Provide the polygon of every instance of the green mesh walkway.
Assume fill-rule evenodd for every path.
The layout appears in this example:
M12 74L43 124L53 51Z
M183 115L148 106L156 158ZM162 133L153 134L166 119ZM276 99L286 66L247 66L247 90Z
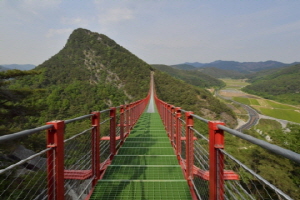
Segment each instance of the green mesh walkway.
M183 175L181 168L178 164L174 151L167 136L158 113L144 113L139 120L121 148L119 149L118 154L114 158L112 164L108 167L102 180L99 180L90 199L93 200L97 199L101 200L105 199L109 200L116 199L148 199L157 200L164 199L168 200L175 199L192 199L188 185Z

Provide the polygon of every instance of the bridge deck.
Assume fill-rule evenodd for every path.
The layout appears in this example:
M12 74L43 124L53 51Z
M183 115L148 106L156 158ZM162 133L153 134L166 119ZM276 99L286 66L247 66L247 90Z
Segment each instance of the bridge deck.
M181 168L178 163L172 147L164 129L163 125L158 113L144 113L141 117L129 136L123 145L119 150L118 155L115 156L112 163L108 168L102 180L99 180L91 197L90 200L101 199L172 199L192 199L188 185L183 175Z

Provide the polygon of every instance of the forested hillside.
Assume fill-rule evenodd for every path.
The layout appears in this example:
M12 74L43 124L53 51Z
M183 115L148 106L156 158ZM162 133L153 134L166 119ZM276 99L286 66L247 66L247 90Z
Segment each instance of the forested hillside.
M195 70L184 70L176 69L172 67L165 65L151 65L155 68L161 71L165 72L174 77L182 80L192 85L198 86L204 88L221 87L225 86L224 82L205 74Z
M293 66L280 69L268 74L264 75L259 74L251 79L250 78L251 85L246 86L243 90L246 92L254 94L261 96L265 98L276 100L286 103L293 104L300 104L300 78L299 80L300 72L300 64L298 64Z
M76 29L70 36L64 48L58 53L34 69L40 72L40 74L21 78L15 81L10 87L10 89L16 89L20 88L31 89L41 89L45 91L44 95L38 98L31 97L18 103L27 103L39 108L43 108L43 110L37 110L40 116L34 117L22 118L22 123L10 124L13 128L17 126L21 129L30 128L41 125L48 121L55 119L67 119L86 114L93 110L99 110L106 109L112 106L124 104L143 98L147 95L149 89L150 73L151 67L147 64L106 36L83 29Z
M177 65L172 65L170 66L176 69L185 70L192 70L197 69L197 68L191 65L185 64L179 64Z
M179 81L168 75L160 71L156 70L155 72L154 79L156 88L156 92L159 98L173 105L182 107L183 109L188 110L194 111L198 115L208 119L218 119L225 122L230 126L236 125L236 121L234 113L223 103L214 97L210 92L205 89L193 86L181 81Z
M90 111L106 109L111 106L115 106L131 102L145 97L148 93L150 80L150 72L152 67L106 36L83 29L76 29L70 36L64 48L58 53L34 69L40 72L40 74L32 76L23 77L15 80L9 89L16 89L20 88L31 89L39 89L44 91L43 95L37 95L29 97L17 103L23 103L37 108L38 116L34 116L27 118L22 117L22 122L11 123L9 126L21 129L30 128L41 125L48 121L55 119L67 119L89 113ZM160 95L165 101L169 101L175 105L179 105L186 109L191 109L190 105L196 106L195 111L203 109L208 110L202 114L208 113L207 117L217 119L222 119L222 116L230 116L229 119L234 119L233 113L223 104L218 101L208 92L204 90L196 89L191 86L173 78L166 74L156 73L158 91L160 91ZM184 90L184 93L178 92L178 98L171 98L168 92L175 93L178 91ZM205 106L203 108L199 107L201 105ZM20 119L17 115L15 119ZM235 124L235 119L231 121Z

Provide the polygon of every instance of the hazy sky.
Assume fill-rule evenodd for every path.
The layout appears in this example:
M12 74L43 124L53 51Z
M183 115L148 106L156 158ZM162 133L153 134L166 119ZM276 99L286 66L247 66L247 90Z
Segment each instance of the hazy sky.
M93 0L0 0L0 21L1 25L0 34L0 64L41 64L63 48L69 36L73 30L80 27L106 35L142 59L150 64L176 64L186 62L211 62L216 60L259 61L274 60L289 63L300 60L300 0L294 0Z

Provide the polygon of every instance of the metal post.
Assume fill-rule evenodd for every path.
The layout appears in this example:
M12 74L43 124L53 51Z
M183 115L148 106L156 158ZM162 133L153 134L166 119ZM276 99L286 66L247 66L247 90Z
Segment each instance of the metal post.
M126 118L126 134L128 135L130 133L129 124L129 105L127 105L125 106Z
M174 115L175 107L172 105L171 104L170 110L171 114L170 112L171 120L170 119L171 123L171 141L173 147L174 145L174 127L175 123L174 125L175 119L175 113Z
M167 132L169 139L170 137L170 106L171 105L167 104L166 111L167 116L166 120Z
M124 107L122 104L120 107L120 139L122 143L124 140Z
M190 129L193 127L194 123L192 114L194 113L192 112L188 111L190 112L186 112L186 176L188 180L188 181L193 179L193 174L194 156L194 146L193 135L193 131Z
M218 125L226 125L222 122L216 121L209 121L208 125L209 131L209 199L212 200L224 200L224 155L218 150L224 148L224 131L218 128Z
M110 151L113 156L116 154L116 109L115 107L111 107L110 110Z
M166 131L167 131L167 104L164 104L164 123Z
M100 112L92 112L93 116L92 117L92 127L93 125L92 134L92 171L95 176L95 177L93 181L93 186L97 185L96 184L96 183L100 177L100 137Z
M45 123L48 125L51 125L55 126L51 129L47 129L47 148L52 147L53 149L52 150L47 152L47 162L48 170L47 168L48 188L48 199L51 200L63 200L64 198L64 133L65 125L64 121L53 121Z
M177 159L180 160L181 152L181 120L180 122L181 114L181 109L180 107L176 107L176 151Z

